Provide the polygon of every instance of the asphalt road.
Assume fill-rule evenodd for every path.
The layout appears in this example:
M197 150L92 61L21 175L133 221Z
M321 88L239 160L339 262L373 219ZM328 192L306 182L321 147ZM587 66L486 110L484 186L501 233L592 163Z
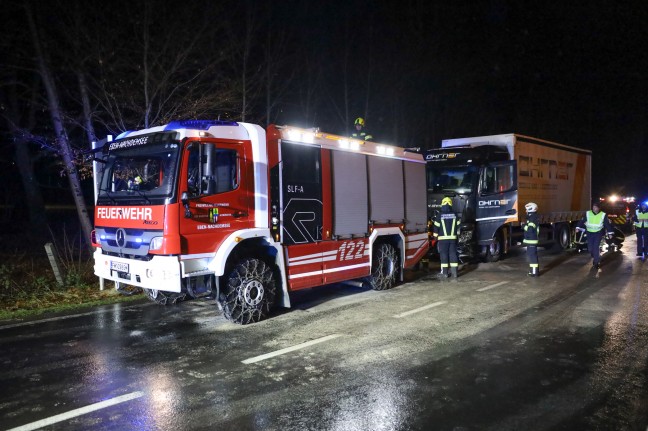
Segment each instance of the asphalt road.
M529 279L523 249L515 251L500 263L463 266L458 281L436 280L438 265L407 275L407 282L389 291L377 292L353 286L328 286L295 293L293 309L280 311L262 323L241 327L227 322L212 301L190 301L166 308L149 303L110 306L75 314L28 322L5 322L0 328L0 430L320 430L647 430L648 421L648 264L635 257L635 243L632 235L620 252L605 254L601 271L592 271L589 256L572 252L540 254L541 278Z

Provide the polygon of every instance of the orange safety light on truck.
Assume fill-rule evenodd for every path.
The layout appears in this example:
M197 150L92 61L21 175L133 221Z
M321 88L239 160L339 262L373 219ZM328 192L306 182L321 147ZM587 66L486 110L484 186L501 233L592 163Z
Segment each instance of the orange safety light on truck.
M402 269L414 266L428 251L425 164L423 157L398 147L354 140L313 130L270 125L266 130L254 124L216 121L186 121L123 134L103 147L103 169L95 211L95 274L102 278L141 287L155 302L168 303L189 296L215 295L229 320L243 324L263 320L274 305L290 307L290 291L349 280L363 280L377 290L389 289L402 279Z

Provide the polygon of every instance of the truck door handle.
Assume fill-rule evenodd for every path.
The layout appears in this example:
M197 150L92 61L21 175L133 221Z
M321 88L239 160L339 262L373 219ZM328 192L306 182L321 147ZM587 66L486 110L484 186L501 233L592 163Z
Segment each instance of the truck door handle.
M242 211L238 211L233 213L233 217L236 218L244 217L248 215L247 212Z
M516 214L516 210L514 209L510 209L505 212L506 215L512 215Z

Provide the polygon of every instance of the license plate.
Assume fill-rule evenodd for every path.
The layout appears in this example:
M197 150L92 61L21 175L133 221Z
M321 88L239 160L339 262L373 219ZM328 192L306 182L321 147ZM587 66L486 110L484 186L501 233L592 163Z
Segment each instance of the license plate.
M111 261L110 264L110 269L112 270L116 270L116 271L128 273L129 271L129 264L120 262Z

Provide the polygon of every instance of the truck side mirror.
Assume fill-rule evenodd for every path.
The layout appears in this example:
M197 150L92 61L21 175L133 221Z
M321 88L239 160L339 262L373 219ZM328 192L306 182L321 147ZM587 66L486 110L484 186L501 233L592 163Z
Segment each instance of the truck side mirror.
M189 207L189 199L188 194L185 190L181 195L181 201L183 205L185 210L185 215L184 213L185 218L192 218L192 214Z

